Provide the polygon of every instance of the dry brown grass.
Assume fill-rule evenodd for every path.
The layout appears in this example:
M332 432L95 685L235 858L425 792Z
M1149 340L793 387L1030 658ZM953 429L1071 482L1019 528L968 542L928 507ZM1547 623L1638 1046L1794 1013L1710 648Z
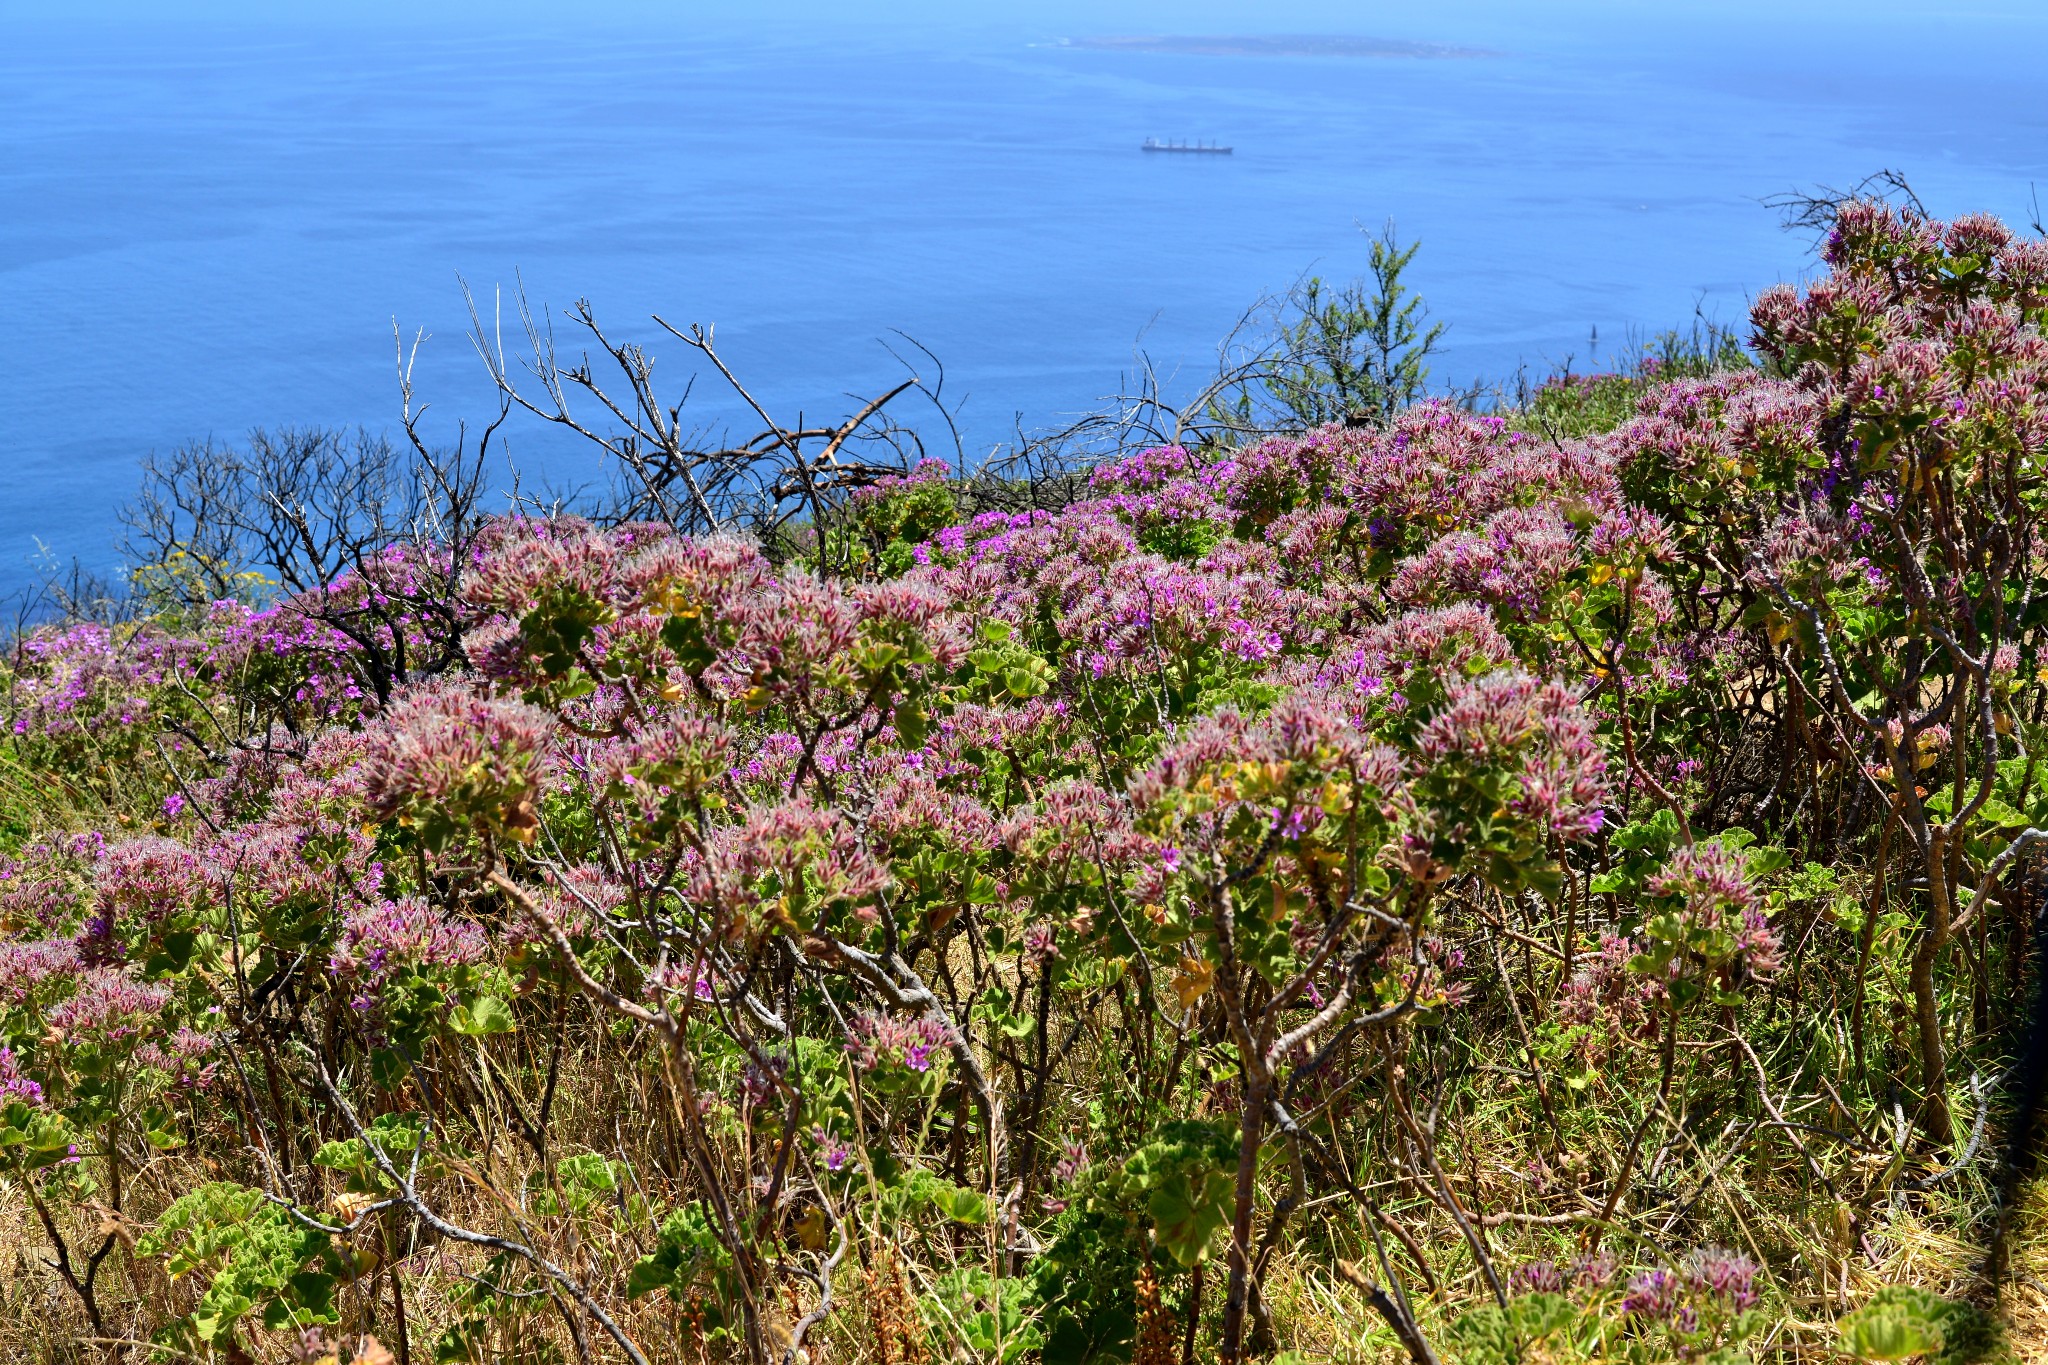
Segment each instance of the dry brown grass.
M1756 1342L1760 1359L1836 1363L1834 1320L1884 1285L1908 1284L2002 1308L2018 1359L2048 1363L2048 1179L2030 1186L2014 1217L2009 1278L2000 1295L1983 1278L1994 1174L1989 1155L1938 1191L1873 1208L1867 1247L1842 1245L1829 1209L1793 1148L1780 1144L1733 1160L1720 1147L1659 1138L1646 1165L1657 1188L1683 1195L1684 1219L1639 1219L1643 1241L1614 1242L1625 1260L1676 1254L1709 1240L1747 1251L1771 1268L1770 1327ZM459 1224L520 1235L591 1284L617 1286L648 1245L647 1231L597 1219L570 1226L517 1215L518 1193L545 1183L537 1158L486 1109L470 1129L448 1134L472 1153L430 1186L436 1210ZM1360 1222L1339 1203L1294 1222L1263 1283L1280 1349L1336 1365L1394 1365L1403 1358L1395 1338L1357 1290L1333 1273L1338 1255L1372 1264ZM837 1309L808 1341L809 1365L903 1365L913 1359L909 1302L958 1259L985 1260L986 1248L924 1228L885 1236L867 1228L833 1282ZM689 1196L658 1133L621 1120L657 1111L659 1075L602 1031L578 1030L554 1112L554 1157L594 1151L629 1164L635 1182L664 1207ZM1546 1141L1525 1083L1488 1074L1445 1104L1442 1146L1452 1188L1469 1208L1536 1214L1559 1200L1527 1179L1528 1159ZM44 1238L19 1190L0 1186L0 1362L94 1365L115 1357L113 1343L92 1343L76 1301L46 1266ZM1453 1223L1415 1176L1382 1155L1362 1157L1375 1194L1429 1257L1427 1274L1393 1238L1386 1242L1428 1336L1439 1341L1458 1315L1488 1298L1477 1267ZM457 1297L488 1260L479 1249L423 1242L406 1262L405 1301L413 1362L426 1365L434 1338L461 1315ZM156 1269L117 1252L102 1275L112 1321L122 1339L140 1343L195 1297L198 1286L167 1283ZM654 1361L710 1365L727 1357L703 1346L689 1307L656 1295L632 1303L613 1293L604 1302ZM129 1211L139 1229L182 1191L210 1179L258 1179L251 1155L237 1166L180 1152L151 1158L130 1183ZM543 1298L493 1330L486 1358L514 1365L577 1358L558 1312ZM1583 1246L1588 1225L1540 1226L1509 1222L1487 1230L1492 1258L1501 1270L1535 1259L1567 1259ZM395 1346L386 1278L369 1276L340 1295L344 1330L373 1331ZM1603 1118L1572 1131L1579 1171L1611 1168L1629 1125L1603 1108ZM252 1332L248 1360L277 1365L296 1360L291 1334ZM814 1289L787 1280L771 1329L782 1329L814 1305ZM1086 1044L1075 1052L1077 1074L1116 1061ZM596 1359L618 1358L595 1331L589 1334ZM1619 1096L1631 1082L1624 1072L1610 1081ZM128 1362L150 1359L147 1349L127 1349Z
M2001 1308L2017 1359L2048 1363L2048 1179L2030 1185L2015 1217L2008 1280L1996 1297L1983 1277L1986 1249L1981 1240L1954 1231L1953 1208L1908 1209L1889 1218L1871 1241L1883 1254L1875 1265L1860 1253L1847 1258L1847 1293L1839 1277L1845 1259L1790 1218L1775 1219L1766 1230L1797 1241L1794 1258L1831 1265L1830 1286L1778 1284L1772 1304L1776 1323L1757 1343L1759 1358L1785 1362L1839 1362L1833 1320L1882 1285L1911 1284ZM94 1343L73 1298L42 1261L46 1251L39 1229L17 1191L0 1191L0 1360L75 1365L114 1359L113 1343ZM1334 1365L1397 1365L1403 1358L1398 1342L1357 1291L1334 1274L1329 1256L1302 1242L1276 1258L1264 1284L1282 1350ZM811 1365L901 1365L910 1359L907 1288L926 1277L905 1266L902 1281L880 1245L867 1272L851 1257L834 1282L840 1308L809 1344ZM443 1245L417 1253L406 1296L415 1362L428 1361L432 1336L457 1318L451 1293L484 1268L482 1253ZM1438 1339L1458 1313L1484 1300L1484 1291L1447 1218L1428 1223L1421 1244L1444 1255L1435 1270L1443 1292L1431 1296L1411 1277L1409 1287L1426 1333ZM106 1275L120 1335L139 1345L169 1309L191 1294L116 1254ZM709 1364L725 1358L718 1351L692 1349L688 1310L656 1298L611 1306L652 1359ZM574 1349L558 1318L542 1313L500 1334L491 1360L575 1360ZM624 1237L547 1249L598 1280L620 1281L640 1248ZM483 1227L505 1214L496 1196L459 1181L440 1188L437 1201L446 1216ZM1494 1230L1493 1255L1502 1266L1558 1254L1564 1236ZM369 1296L380 1284L365 1280L342 1293L343 1325L378 1328L390 1338L388 1305ZM250 1360L281 1365L297 1358L290 1333L252 1333ZM516 1182L529 1173L501 1149L499 1179ZM167 1158L159 1174L167 1181L204 1176ZM806 1296L792 1296L789 1313L811 1306ZM147 1350L129 1347L128 1360L149 1359ZM598 1359L616 1358L593 1339Z

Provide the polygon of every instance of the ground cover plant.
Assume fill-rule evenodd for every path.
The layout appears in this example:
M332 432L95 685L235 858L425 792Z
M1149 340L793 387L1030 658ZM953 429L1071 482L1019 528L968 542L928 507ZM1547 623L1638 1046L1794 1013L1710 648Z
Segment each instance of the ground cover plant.
M2048 246L1996 224L1852 202L1839 210L1816 282L1759 299L1748 353L1716 341L1491 412L1412 396L1421 376L1380 356L1368 400L1308 429L1247 433L1257 381L1241 373L1186 435L1032 487L852 461L847 428L793 433L691 466L630 347L614 450L642 480L629 517L481 513L466 456L439 459L416 516L379 516L374 537L322 536L317 510L211 483L212 536L182 535L194 503L162 502L148 615L27 634L8 678L9 859L0 868L0 1174L10 1354L43 1360L984 1362L1998 1360L2034 1349L2046 1263L2024 1142L2037 1071L2026 1058L2045 834L2042 479L2048 454ZM1344 368L1343 310L1421 331L1383 276L1379 300L1319 296L1325 374ZM781 452L769 517L736 529L714 474ZM297 565L288 592L251 598L242 527ZM558 410L592 370L540 364ZM1299 374L1268 391L1291 411L1306 405Z

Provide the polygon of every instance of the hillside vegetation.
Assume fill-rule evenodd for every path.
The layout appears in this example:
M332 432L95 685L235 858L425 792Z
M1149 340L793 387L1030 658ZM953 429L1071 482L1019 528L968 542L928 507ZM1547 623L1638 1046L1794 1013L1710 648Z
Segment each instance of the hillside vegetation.
M1557 380L1497 412L1425 398L1390 237L1377 298L1322 295L1297 324L1303 367L1259 398L1327 423L1248 435L1252 390L1222 394L1184 437L1032 482L796 460L755 524L629 440L613 447L650 489L631 520L533 508L487 518L443 462L410 512L325 559L321 526L397 495L320 464L328 506L267 502L288 579L219 522L225 464L163 470L172 498L138 618L58 623L22 638L9 673L0 978L0 1354L37 1361L390 1362L1397 1362L1452 1365L1918 1359L1952 1365L2040 1354L2048 1262L2025 1136L2042 1069L2031 1030L2048 818L2048 593L2048 245L1995 223L1846 205L1813 285L1761 296L1749 346L1672 347L1621 374Z

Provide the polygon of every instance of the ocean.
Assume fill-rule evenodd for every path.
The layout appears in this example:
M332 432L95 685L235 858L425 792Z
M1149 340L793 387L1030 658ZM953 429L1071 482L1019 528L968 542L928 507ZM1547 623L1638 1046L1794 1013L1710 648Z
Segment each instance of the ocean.
M723 355L778 416L833 419L912 368L932 382L938 357L970 463L1013 436L1089 411L1148 363L1175 393L1192 391L1244 310L1308 272L1344 279L1364 271L1366 236L1390 220L1421 248L1410 278L1449 331L1432 377L1444 387L1610 361L1626 342L1703 315L1733 324L1759 289L1812 270L1811 240L1782 228L1767 196L1900 168L1935 212L1991 211L2024 222L2048 173L2047 7L1801 12L1797 4L1683 11L1611 5L1467 7L1438 28L1417 10L1383 33L1361 8L1356 33L1478 50L1458 55L1295 55L1289 42L1205 52L1062 44L1105 31L1082 20L921 23L658 18L593 27L546 21L380 24L15 20L0 30L0 462L0 591L18 588L48 559L114 565L117 507L134 492L136 459L199 438L233 442L254 425L343 424L396 431L393 329L428 332L414 382L437 440L492 412L458 279L489 309L518 290L555 311L585 296L617 336L646 342L673 397L690 378L686 352L648 319L714 324ZM528 480L570 486L598 478L590 450L534 421L512 422L509 449ZM700 376L686 411L708 427L745 425L736 400ZM1143 154L1144 138L1214 139L1230 157ZM1272 36L1246 18L1195 32Z

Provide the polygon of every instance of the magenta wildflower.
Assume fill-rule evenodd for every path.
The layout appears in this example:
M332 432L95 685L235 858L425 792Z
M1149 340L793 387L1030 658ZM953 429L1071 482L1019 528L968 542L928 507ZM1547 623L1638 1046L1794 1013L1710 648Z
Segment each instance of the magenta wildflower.
M370 730L365 756L365 788L370 806L378 815L420 823L498 821L513 838L529 835L536 821L526 801L543 768L555 720L536 706L482 694L460 680L433 684L402 695Z
M949 1035L944 1025L926 1016L908 1021L873 1013L863 1013L853 1020L846 1048L856 1067L866 1072L887 1065L920 1074L927 1072L949 1044Z
M1747 1256L1718 1247L1702 1247L1689 1254L1681 1263L1680 1272L1689 1287L1696 1292L1705 1294L1738 1311L1753 1307L1758 1299L1756 1284L1760 1266Z
M1670 1319L1679 1309L1682 1285L1678 1275L1668 1269L1657 1268L1636 1275L1629 1281L1622 1305L1623 1312L1633 1316L1657 1319Z
M858 1165L854 1158L854 1148L823 1128L814 1126L811 1135L821 1161L827 1171L833 1174L849 1173L858 1169Z
M44 1095L42 1086L21 1070L17 1055L11 1048L0 1046L0 1105L14 1100L36 1108L42 1104Z
M1559 1293L1566 1287L1566 1276L1554 1262L1546 1259L1522 1264L1514 1268L1510 1275L1509 1283L1512 1290L1517 1293Z
M411 898L395 901L387 900L352 910L345 917L328 965L339 979L377 985L403 967L431 970L476 964L484 959L488 946L483 931L471 922L451 916L421 900Z
M51 1008L46 1017L49 1028L65 1036L115 1043L140 1035L151 1028L172 995L169 987L139 982L116 967L96 967L83 974L78 990L70 997Z

